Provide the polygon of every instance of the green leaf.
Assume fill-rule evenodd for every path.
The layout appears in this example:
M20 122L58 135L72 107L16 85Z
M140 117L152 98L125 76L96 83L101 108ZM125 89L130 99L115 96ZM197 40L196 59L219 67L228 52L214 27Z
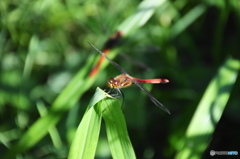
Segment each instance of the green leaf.
M198 158L202 155L208 144L216 126L220 119L223 113L227 103L233 86L236 80L240 66L240 61L230 58L228 58L224 65L219 69L218 73L215 78L211 81L203 96L202 100L201 100L186 132L186 136L182 150L178 153L176 157L177 159L186 158Z
M100 131L102 116L106 124L107 134L109 143L113 158L129 158L133 159L136 158L129 138L127 131L126 123L121 109L118 101L114 98L109 98L110 96L100 89L98 88L92 100L89 105L87 110L78 128L71 147L68 158L71 159L89 159L94 158Z
M166 0L148 0L146 1L142 1L139 5L135 13L133 14L128 18L120 25L119 24L118 30L119 30L124 33L124 35L128 34L133 31L137 30L137 29L145 24L152 16L155 11L155 9L162 5L165 1Z
M197 5L197 6L193 8L185 15L179 20L175 24L172 28L170 37L173 38L177 37L177 35L181 33L194 22L196 21L196 19L203 15L205 10L206 10L206 7L203 5Z
M127 128L123 113L122 112L121 107L117 100L110 99L106 99L103 103L103 106L107 108L103 110L103 116L106 126L108 140L110 147L111 152L114 159L119 159L119 158L123 159L127 159L131 158L132 159L136 158L133 148L128 135Z
M99 136L101 124L102 115L98 108L100 103L102 102L101 100L106 97L106 93L100 89L98 88L92 100L89 105L87 110L78 128L72 144L70 150L68 157L70 159L79 159L79 158L83 159L87 159L94 158L95 153Z
M62 147L62 142L60 137L60 133L59 135L57 128L54 126L48 129L49 133L49 134L52 140L54 146L59 149ZM37 108L41 116L43 116L47 113L47 109L43 102L39 100L37 103Z

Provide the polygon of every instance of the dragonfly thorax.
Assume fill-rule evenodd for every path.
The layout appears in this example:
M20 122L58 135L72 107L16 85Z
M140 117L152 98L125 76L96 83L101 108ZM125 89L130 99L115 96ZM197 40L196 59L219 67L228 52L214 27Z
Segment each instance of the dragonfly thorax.
M133 84L132 77L128 76L130 75L124 74L122 74L114 78L110 78L108 82L108 86L111 88L124 88L129 86Z

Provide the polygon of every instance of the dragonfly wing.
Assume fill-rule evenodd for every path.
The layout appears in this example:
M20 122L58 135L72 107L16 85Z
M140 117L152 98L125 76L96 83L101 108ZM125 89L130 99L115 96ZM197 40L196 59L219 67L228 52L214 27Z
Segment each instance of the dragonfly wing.
M135 84L144 92L145 92L154 104L169 114L171 114L169 110L165 107L164 107L162 103L161 103L147 91L140 83L134 80L133 79L134 84Z
M103 56L113 65L122 73L125 74L129 74L125 71L123 70L125 69L121 68L121 66L116 63L108 58L104 53L99 50L93 45L89 42L88 42L91 46Z

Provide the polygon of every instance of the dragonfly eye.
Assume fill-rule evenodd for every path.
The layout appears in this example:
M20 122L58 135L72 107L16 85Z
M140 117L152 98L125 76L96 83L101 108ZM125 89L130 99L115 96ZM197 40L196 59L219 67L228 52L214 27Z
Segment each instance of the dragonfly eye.
M108 85L110 88L114 88L115 82L117 82L113 79L115 78L110 78L108 81Z
M110 78L108 82L108 83L113 84L114 82L114 78Z

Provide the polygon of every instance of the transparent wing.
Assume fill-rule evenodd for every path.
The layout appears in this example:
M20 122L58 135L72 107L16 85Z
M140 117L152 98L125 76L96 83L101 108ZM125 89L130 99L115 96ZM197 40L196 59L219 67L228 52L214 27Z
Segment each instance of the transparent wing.
M121 68L121 66L116 63L108 58L104 53L99 50L93 45L89 42L88 42L91 46L103 56L113 65L122 73L125 74L129 74L125 71L123 70L125 69Z
M156 98L151 95L151 93L150 93L138 82L134 80L133 79L134 84L136 84L142 91L146 93L151 100L155 105L163 110L169 114L171 114L169 110L165 107L164 106L163 104L159 102Z

